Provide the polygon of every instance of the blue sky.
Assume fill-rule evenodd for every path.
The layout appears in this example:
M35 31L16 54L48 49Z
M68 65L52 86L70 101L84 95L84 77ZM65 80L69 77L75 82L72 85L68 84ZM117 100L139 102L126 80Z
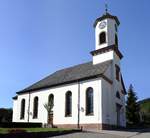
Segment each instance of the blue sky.
M96 18L102 15L104 11L105 0L31 0L0 0L0 87L0 107L12 107L12 97L15 96L15 92L20 90L26 87L59 69L85 62L92 60L92 58L89 52L95 49L95 41L93 24ZM109 12L118 17L121 23L119 29L119 47L124 56L122 63L122 72L127 89L130 83L132 83L139 99L150 97L150 34L149 36L150 28L150 7L149 9L150 1L148 0L141 1L133 0L107 0L109 7Z

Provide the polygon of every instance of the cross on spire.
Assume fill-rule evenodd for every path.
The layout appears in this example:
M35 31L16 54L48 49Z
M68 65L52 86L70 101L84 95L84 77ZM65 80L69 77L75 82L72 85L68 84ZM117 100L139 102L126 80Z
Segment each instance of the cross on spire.
M105 9L106 15L108 12L108 5L109 4L105 3Z

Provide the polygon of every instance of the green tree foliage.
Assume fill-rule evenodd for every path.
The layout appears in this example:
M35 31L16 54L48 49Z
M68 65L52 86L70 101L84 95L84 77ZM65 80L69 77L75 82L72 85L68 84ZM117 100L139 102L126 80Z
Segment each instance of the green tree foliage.
M0 122L12 122L12 109L10 109L0 108Z
M140 110L139 105L137 102L137 98L138 99L135 92L134 93L133 87L131 84L129 87L127 99L126 106L126 111L127 123L135 125L139 123L140 122L139 111Z
M49 115L51 113L54 105L53 100L54 99L50 98L49 102L44 104L44 106L48 113Z
M142 120L141 121L147 124L150 124L150 98L149 98L142 100L137 103L140 105L140 112Z

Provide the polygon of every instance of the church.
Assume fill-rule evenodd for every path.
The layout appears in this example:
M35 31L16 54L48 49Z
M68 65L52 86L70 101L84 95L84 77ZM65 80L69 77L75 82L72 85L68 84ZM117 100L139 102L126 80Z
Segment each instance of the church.
M125 98L126 92L121 71L121 67L120 63L123 56L119 49L118 40L118 28L120 24L118 17L110 14L106 11L104 14L95 20L94 24L95 34L95 49L89 53L92 55L92 60L89 62L77 65L63 69L59 70L26 88L22 90L17 92L15 97L13 97L13 122L27 122L47 124L52 124L59 128L78 128L89 129L89 128L101 130L102 129L108 129L114 127L126 127L125 104ZM53 106L49 116L49 114L44 105L51 102Z

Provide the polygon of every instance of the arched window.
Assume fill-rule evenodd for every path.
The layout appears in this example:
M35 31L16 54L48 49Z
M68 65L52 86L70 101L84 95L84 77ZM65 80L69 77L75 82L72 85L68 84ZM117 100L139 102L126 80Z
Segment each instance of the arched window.
M89 87L86 91L86 115L93 115L93 88Z
M119 82L120 78L120 67L116 64L115 63L116 71L116 80L118 80Z
M68 91L65 96L65 116L71 116L72 114L72 93L69 91Z
M106 42L106 34L107 33L104 32L100 33L99 38L99 44L107 43Z
M25 99L22 99L21 102L21 110L20 119L24 119L25 115Z
M120 95L118 91L116 93L116 97L120 99Z
M33 107L33 118L37 118L38 116L38 97L36 97L34 98Z
M118 38L116 34L115 36L115 43L118 48Z
M52 94L50 94L48 98L48 105L50 106L54 106L54 95Z

